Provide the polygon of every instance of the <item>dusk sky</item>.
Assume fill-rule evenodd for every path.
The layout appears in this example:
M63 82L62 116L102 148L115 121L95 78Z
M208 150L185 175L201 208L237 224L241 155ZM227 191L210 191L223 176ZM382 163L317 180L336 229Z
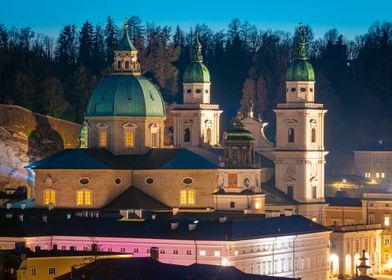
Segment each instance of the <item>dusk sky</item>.
M202 0L197 1L175 0L170 1L152 0L147 3L143 0L135 1L97 0L93 1L81 0L41 0L37 1L25 0L14 1L4 0L0 12L0 22L9 27L14 26L18 27L30 26L37 32L53 36L57 35L62 26L68 23L74 23L79 27L86 19L96 24L104 24L107 16L112 16L118 24L122 23L126 16L137 15L144 21L154 22L161 25L168 25L172 26L179 25L185 30L198 23L205 23L215 30L225 29L230 20L236 17L242 21L246 20L262 29L282 30L292 32L300 20L312 26L317 37L323 36L328 29L335 27L348 38L353 38L357 35L365 33L370 25L377 20L392 21L392 1L384 0L372 1L350 0L310 1L312 0L292 1L287 0L277 1L254 0L250 1L228 0L224 1Z

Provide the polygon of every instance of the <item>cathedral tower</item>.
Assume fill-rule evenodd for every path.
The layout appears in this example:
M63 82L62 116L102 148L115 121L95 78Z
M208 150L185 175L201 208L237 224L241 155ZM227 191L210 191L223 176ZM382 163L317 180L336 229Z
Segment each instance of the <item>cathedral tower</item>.
M209 70L203 62L202 47L199 38L199 33L197 29L196 34L192 50L191 61L185 70L183 77L183 99L184 103L176 106L173 110L174 128L174 147L187 147L209 145L213 146L220 144L220 129L219 127L221 111L218 105L210 104L210 87L211 83Z
M276 148L274 154L276 187L300 203L298 210L299 213L315 221L323 223L325 210L324 195L324 172L325 156L327 153L324 149L324 116L327 111L323 108L323 104L319 104L315 103L315 76L313 68L307 58L302 27L300 25L298 43L295 56L288 69L286 75L286 103L277 104L277 108L273 111L276 113Z

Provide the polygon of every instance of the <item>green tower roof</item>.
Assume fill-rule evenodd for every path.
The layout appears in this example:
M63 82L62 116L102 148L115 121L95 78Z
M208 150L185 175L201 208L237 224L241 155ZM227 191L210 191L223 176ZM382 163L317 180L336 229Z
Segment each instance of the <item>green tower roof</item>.
M99 84L91 96L88 103L86 114L87 117L94 116L132 116L155 117L164 117L166 114L164 101L159 90L150 80L143 76L137 75L118 75L112 74L99 83Z
M117 46L116 51L137 51L137 50L132 43L129 37L128 30L128 25L127 20L124 25L124 34L122 39L121 40L119 45Z
M303 36L303 32L302 25L300 25L299 32L299 38L296 53L294 59L289 66L286 73L286 81L315 81L315 75L314 70L308 59L306 52L306 44Z
M199 39L199 32L197 28L196 31L196 36L192 52L192 60L191 62L186 68L183 75L183 82L186 83L210 83L210 74L208 69L204 63L203 62L203 56L201 51L202 47L200 42Z
M255 140L253 137L252 132L249 131L244 128L245 127L243 123L242 122L242 115L239 111L236 116L233 120L233 128L231 131L227 132L226 131L226 135L225 140L228 141L232 140L233 141L251 141Z

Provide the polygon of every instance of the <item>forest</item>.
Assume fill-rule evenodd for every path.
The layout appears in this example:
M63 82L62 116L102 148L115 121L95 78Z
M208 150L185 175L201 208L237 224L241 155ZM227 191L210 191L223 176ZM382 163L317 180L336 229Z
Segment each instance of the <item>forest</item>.
M0 103L17 104L37 112L81 123L88 98L99 81L109 73L113 58L113 52L124 31L123 26L116 26L114 18L108 17L104 26L87 21L80 27L70 24L65 24L56 38L37 33L28 26L20 28L10 27L0 24ZM365 34L360 34L352 40L348 39L335 28L331 28L322 38L315 38L311 25L304 25L303 30L307 45L308 56L316 72L316 101L324 104L328 112L326 116L326 148L339 152L346 152L373 141L391 138L392 102L392 22L375 22ZM293 33L260 29L248 22L232 19L225 30L213 30L205 24L198 25L205 63L210 70L212 82L212 102L220 104L224 111L223 128L228 128L230 120L237 110L248 112L250 101L254 104L254 115L269 123L267 134L273 141L274 135L274 106L285 99L285 73L295 50L298 27L293 26ZM194 30L184 30L179 26L173 27L144 22L138 16L131 16L128 21L130 37L138 51L143 73L159 86L166 103L182 102L182 73L189 62Z

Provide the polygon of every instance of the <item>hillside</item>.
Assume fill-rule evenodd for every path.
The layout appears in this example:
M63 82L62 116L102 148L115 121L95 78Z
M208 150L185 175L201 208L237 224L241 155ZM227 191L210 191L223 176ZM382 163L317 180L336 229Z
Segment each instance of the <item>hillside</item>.
M65 148L73 148L78 146L80 130L82 126L78 124L44 115L35 113L20 106L0 104L0 191L6 187L15 187L27 184L27 173L24 167L31 162L38 160L46 156Z

